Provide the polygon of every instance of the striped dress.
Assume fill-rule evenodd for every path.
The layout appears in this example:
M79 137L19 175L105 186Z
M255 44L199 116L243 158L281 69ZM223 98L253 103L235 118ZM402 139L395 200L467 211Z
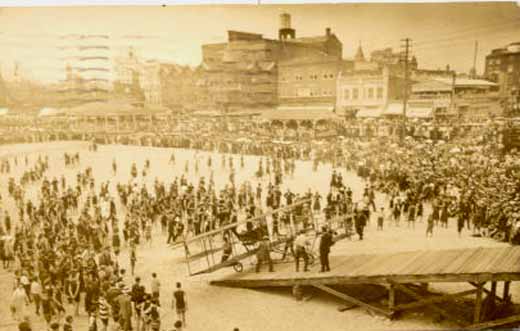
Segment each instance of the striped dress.
M104 324L108 323L110 311L110 308L108 303L106 299L102 297L100 297L99 300L98 315L100 319Z

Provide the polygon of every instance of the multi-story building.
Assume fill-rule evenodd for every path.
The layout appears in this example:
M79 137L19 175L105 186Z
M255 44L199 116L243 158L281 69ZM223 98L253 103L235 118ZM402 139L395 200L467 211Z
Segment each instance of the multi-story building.
M438 78L427 81L419 82L411 86L410 104L419 103L431 109L433 117L438 119L449 118L457 118L465 120L479 120L502 115L502 110L498 90L498 85L486 80L462 78L457 77L453 78Z
M299 107L306 105L314 107L318 106L322 106L331 110L334 108L336 97L336 80L339 72L348 68L352 63L347 61L343 61L336 56L324 55L317 53L309 52L308 56L280 61L279 66L278 89L278 100L280 107Z
M399 52L394 52L392 48L384 48L386 49L375 50L370 53L370 62L376 63L379 67L388 67L391 71L398 72L404 72L403 54ZM412 72L418 69L418 62L416 57L412 56L409 62L408 67L411 73Z
M135 51L131 46L123 56L116 57L114 60L114 64L113 68L114 72L113 81L113 89L115 94L120 95L134 99L137 102L143 102L144 99L143 92L140 85L140 75L143 70L143 63L137 55Z
M160 62L155 60L148 60L141 66L141 70L139 74L140 78L140 86L144 95L145 104L149 105L165 107L172 109L181 110L189 103L193 94L192 81L193 72L189 67L177 65L178 64Z
M197 70L197 79L196 84L199 88L201 94L207 94L207 96L199 98L198 109L229 110L244 108L269 107L276 103L276 88L277 72L276 61L279 55L279 49L276 41L265 39L259 34L232 31L228 31L228 43L223 43L206 45L202 45L203 61Z
M289 64L290 60L312 57L316 54L322 54L326 57L334 58L339 64L342 56L342 44L330 30L326 28L325 35L316 37L296 37L296 31L290 27L290 15L282 14L278 40L265 38L260 34L235 31L228 31L228 39L226 43L202 45L203 61L197 72L197 80L196 84L201 92L208 93L208 97L201 97L199 108L211 108L221 110L227 110L255 108L271 108L277 105L279 101L280 75L289 75L286 71L292 71L296 63Z
M383 114L385 110L390 103L402 99L403 87L404 79L391 73L389 67L385 67L368 70L347 70L341 71L337 79L337 86L336 107L339 112L355 113L360 117L377 117Z
M485 67L485 77L490 80L498 84L501 95L507 97L516 91L520 90L520 42L516 42L510 44L503 48L494 49L490 54L486 56Z

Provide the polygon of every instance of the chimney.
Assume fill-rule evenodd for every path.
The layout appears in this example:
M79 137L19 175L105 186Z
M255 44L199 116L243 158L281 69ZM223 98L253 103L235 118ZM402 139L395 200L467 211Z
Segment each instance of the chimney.
M332 28L328 27L326 29L326 36L329 37L331 36L331 29Z

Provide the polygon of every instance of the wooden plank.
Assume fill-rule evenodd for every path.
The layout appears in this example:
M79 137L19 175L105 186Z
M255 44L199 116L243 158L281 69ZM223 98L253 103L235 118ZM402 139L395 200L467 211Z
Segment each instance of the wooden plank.
M503 295L503 299L506 300L509 295L510 283L512 282L508 281L506 281L504 282Z
M388 274L389 271L383 272L378 273L374 270L382 265L388 265L386 262L390 260L384 255L374 256L376 257L372 257L366 260L366 262L359 267L351 271L350 274L352 276L373 276L383 274Z
M404 274L409 274L407 269L411 267L409 266L413 266L416 262L421 260L426 254L427 256L427 251L419 251L414 253L412 256L410 256L409 260L403 263L395 265L393 274L399 275Z
M503 249L502 254L501 254L492 262L488 268L489 271L490 269L490 272L495 272L495 270L499 272L504 270L500 269L504 264L505 263L511 263L511 261L509 258L509 254L512 250L508 247Z
M440 314L448 318L461 325L467 324L466 323L466 322L462 320L456 315L444 309L439 307L434 303L428 305L430 308L436 311ZM407 294L413 298L417 300L423 300L423 297L412 290L401 284L394 283L397 289Z
M346 305L343 306L339 307L338 306L338 311L340 312L344 312L358 307L358 305L354 304L350 304Z
M421 271L422 274L444 273L451 263L453 259L460 255L460 254L459 250L445 250L447 251L443 251L444 258L442 259L436 260L435 263L431 263L422 270Z
M496 294L497 286L497 282L495 281L493 281L491 285L491 293L488 293L489 296L491 296L493 306L495 303Z
M321 285L313 286L321 290L339 298L353 304L355 304L368 310L388 317L392 315L392 312L386 310L366 303L360 300L343 293L335 290L327 286Z
M492 267L494 261L502 255L504 249L485 249L479 258L479 262L474 265L466 265L464 272L490 272L494 270Z
M437 265L437 261L441 261L441 262L446 258L443 256L439 256L439 253L436 251L429 251L428 253L422 256L419 260L415 261L415 263L411 265L406 269L406 273L408 274L412 274L416 275L418 274L422 274L422 271L426 269L429 265L430 268L433 265ZM435 269L434 272L437 273L439 269Z
M458 273L463 273L462 271L464 267L464 265L470 261L472 257L478 254L478 251L475 249L469 249L465 250L461 250L462 254L452 261L452 263L447 267L446 272L455 274Z
M478 323L467 326L462 329L466 330L479 330L492 328L504 325L520 322L520 315L515 315L509 317L495 320L482 323Z
M388 289L388 306L389 310L393 311L395 306L395 286L391 284L390 285Z
M482 289L484 285L483 283L479 284L478 284L476 296L475 306L474 315L474 323L479 323L480 321L480 317L482 305L482 295L483 291Z
M441 296L437 296L406 304L402 304L397 306L395 306L395 310L403 310L412 309L420 307L434 303L438 303L451 300L473 294L477 292L476 288L471 290L468 290L456 293L443 295Z
M240 280L228 279L224 279L212 281L212 284L236 287L252 288L257 287L284 287L296 285L306 285L311 286L315 284L331 285L354 284L385 284L390 280L397 283L410 283L425 282L432 283L437 282L441 283L446 282L471 282L476 280L476 275L459 275L455 274L439 275L394 275L390 276L386 275L378 276L364 277L326 276L327 273L308 272L305 277L301 276L294 278L294 275L287 273L281 273L281 275L277 272L269 274L270 279L257 280L257 274L250 272L243 272ZM488 274L480 276L479 280L484 281L515 280L520 281L520 274L516 273L512 274L506 274L496 275ZM301 275L305 273L299 273Z
M332 266L332 271L328 274L336 276L348 276L352 275L352 271L358 268L364 264L368 260L370 255L363 254L365 255L360 255L350 256L344 259L338 264L334 261L338 258L335 257L330 261Z
M487 289L484 286L483 289L484 293L488 294L487 295L491 294L491 291ZM503 301L505 300L500 297L496 295L495 294L495 298L499 301ZM478 286L478 284L474 282L470 282L468 283L477 288Z
M355 271L357 272L362 271L364 275L368 275L368 274L372 275L391 274L395 273L395 266L398 265L404 261L408 261L414 253L405 253L404 255L402 251L397 253L380 255L378 255L386 258L375 260L370 260L376 262L371 264L369 267L366 266L366 262L361 264L362 268ZM365 269L369 268L369 274ZM360 270L364 268L365 270Z
M513 272L520 272L520 249L516 249L515 252L515 253L511 259L509 264L505 266L506 270L504 271Z

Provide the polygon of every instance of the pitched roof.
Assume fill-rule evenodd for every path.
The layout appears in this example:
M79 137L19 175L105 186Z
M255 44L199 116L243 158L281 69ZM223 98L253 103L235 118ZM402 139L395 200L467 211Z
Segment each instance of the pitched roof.
M363 62L365 61L365 57L363 52L361 44L360 44L357 49L356 54L354 58L355 61Z
M163 113L168 111L166 108L158 106L152 106L139 107L127 102L113 101L107 102L95 102L85 103L67 110L67 114L72 115L94 116L117 115L130 115L152 114Z

